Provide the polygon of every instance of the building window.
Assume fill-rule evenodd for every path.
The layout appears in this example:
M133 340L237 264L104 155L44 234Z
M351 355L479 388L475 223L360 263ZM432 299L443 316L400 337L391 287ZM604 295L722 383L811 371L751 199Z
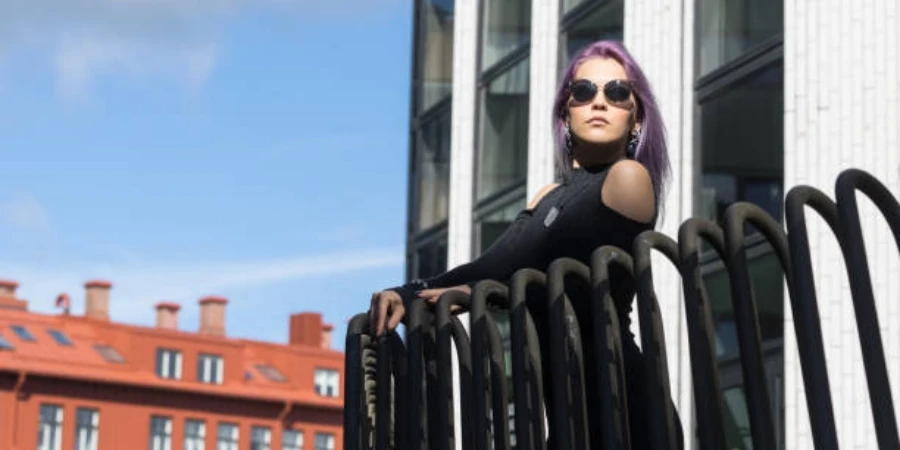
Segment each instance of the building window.
M38 450L61 450L62 438L63 416L63 408L58 405L41 404L39 414Z
M481 201L496 194L518 183L524 184L527 175L529 88L529 59L525 58L494 78L487 82L482 92L481 123L480 129L481 137L477 159L478 166L477 201Z
M421 278L428 278L446 271L447 253L447 237L445 233L441 233L438 237L420 243L416 243L413 265L414 272L410 275L410 279Z
M65 346L71 346L73 345L71 341L62 331L52 329L48 330L48 334L60 345Z
M415 199L413 223L413 231L418 232L434 226L447 219L449 202L450 140L451 111L449 107L436 112L433 116L428 116L428 121L423 123L416 133L414 151L414 170L412 177L415 181L413 186Z
M0 334L0 350L14 350L15 346L4 336Z
M108 362L118 364L124 364L126 361L122 355L110 346L102 344L95 344L94 347L95 351L105 360Z
M488 68L527 44L530 38L531 10L531 1L513 0L482 0L482 22L483 26L482 35L482 60L480 65L484 68Z
M184 450L205 450L206 425L204 421L195 419L187 419L185 422L185 433Z
M698 52L698 75L703 76L749 52L754 47L772 38L779 40L784 26L784 9L783 0L699 0L697 6L698 34L697 38Z
M158 416L151 416L150 431L150 450L171 450L172 428L172 421L170 417Z
M271 450L271 431L268 427L254 426L251 429L251 450Z
M23 326L19 325L14 325L10 327L20 340L25 341L32 342L36 341L35 337L31 334L29 330Z
M270 381L279 383L283 383L287 381L286 377L276 368L274 366L263 364L257 364L255 367L262 375Z
M217 433L217 450L238 450L239 436L239 430L237 424L225 423L219 423Z
M335 438L333 434L329 433L315 433L315 446L314 450L335 450Z
M283 430L283 439L282 450L303 450L303 434L301 431L293 430Z
M560 41L559 64L560 74L568 65L575 53L590 44L599 40L623 40L624 4L623 0L608 0L594 1L585 3L581 0L566 0L568 14L563 16L561 26L562 33ZM567 4L574 6L577 1L585 4L573 11Z
M91 408L78 408L76 414L76 438L75 450L98 450L99 411Z
M198 358L197 375L197 380L204 383L218 384L222 384L223 374L223 359L221 356L201 353Z
M315 391L319 396L334 397L339 397L339 373L337 370L329 369L315 369Z
M181 379L182 369L182 356L180 351L160 348L161 349L157 349L156 366L156 374L162 378L175 379Z
M452 90L453 60L454 0L426 0L416 2L418 7L417 30L416 58L419 74L414 80L414 85L416 101L416 111L425 111L449 96Z
M720 220L726 208L738 200L756 204L778 220L782 217L784 145L783 0L702 0L696 3L695 59L696 139L701 171L695 214L715 221ZM730 449L756 446L746 427L747 410L737 346L735 321L726 267L718 256L706 246L701 258L703 278L713 315L721 392L726 404L726 441ZM756 295L761 338L776 428L778 448L784 449L784 404L780 386L783 375L783 274L772 249L753 227L747 226L746 251L752 288Z

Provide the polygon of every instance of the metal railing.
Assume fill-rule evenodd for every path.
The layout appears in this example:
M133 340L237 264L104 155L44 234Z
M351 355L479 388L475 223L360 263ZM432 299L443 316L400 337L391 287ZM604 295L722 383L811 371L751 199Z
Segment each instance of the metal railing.
M726 449L722 394L716 360L712 311L700 273L700 240L707 242L723 261L728 272L753 444L755 448L776 448L776 432L767 388L759 325L745 251L745 225L752 224L771 245L782 267L790 301L813 440L816 449L838 449L837 437L804 211L807 206L824 218L839 243L849 278L877 440L880 448L900 448L880 329L856 200L857 191L871 199L886 219L900 252L900 204L882 183L864 171L849 168L838 176L835 203L815 187L796 186L786 195L785 214L786 233L778 221L751 203L735 203L726 210L721 224L693 217L680 226L677 242L660 232L648 231L638 236L631 252L609 246L596 249L588 266L567 257L554 261L545 272L521 269L506 283L488 280L476 284L471 296L453 290L443 295L433 309L418 300L408 307L405 343L395 331L376 338L369 335L367 314L359 314L350 321L346 343L344 449L454 449L454 428L460 427L463 449L511 449L509 407L506 395L507 375L511 375L516 449L545 449L548 445L544 417L554 428L551 445L558 449L629 449L631 441L619 314L610 292L610 268L617 265L635 279L637 313L646 368L646 420L643 426L654 449L676 448L677 426L671 401L664 331L653 283L652 251L660 252L681 274L699 445L701 449ZM593 335L581 337L569 295L579 285L589 287ZM489 309L507 310L510 320L511 374L507 374L498 327ZM454 304L469 309L471 338L450 309ZM452 383L451 346L458 352L459 385ZM585 383L594 383L599 404L586 405ZM454 423L453 389L459 389L460 424ZM545 304L547 313L535 318L525 304ZM584 368L589 357L598 368L596 376L586 380ZM599 427L588 427L588 407L599 415ZM582 339L593 339L592 354L582 354ZM548 331L543 341L536 330L539 324Z

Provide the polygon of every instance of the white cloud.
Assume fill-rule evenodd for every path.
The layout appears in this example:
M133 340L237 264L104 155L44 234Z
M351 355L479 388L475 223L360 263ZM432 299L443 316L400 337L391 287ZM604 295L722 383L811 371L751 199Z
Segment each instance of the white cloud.
M0 273L4 278L15 279L20 283L19 296L30 300L30 310L41 312L53 312L53 301L60 292L67 292L73 300L73 314L81 311L83 299L83 283L90 279L103 279L111 281L114 286L111 295L111 313L116 321L146 324L153 316L153 305L160 300L178 301L184 303L192 302L205 295L225 293L229 289L256 286L297 279L356 272L403 265L403 251L378 249L308 256L274 260L219 262L199 262L187 264L150 264L146 263L118 264L81 264L73 263L55 267L29 266L18 262L0 261Z
M55 70L59 92L66 97L83 97L96 78L110 75L161 76L193 84L203 83L214 68L221 51L221 37L229 21L243 13L267 10L277 14L278 18L330 14L337 18L369 13L383 7L401 4L403 0L73 0L2 0L0 4L0 60L15 52L37 53L48 56Z

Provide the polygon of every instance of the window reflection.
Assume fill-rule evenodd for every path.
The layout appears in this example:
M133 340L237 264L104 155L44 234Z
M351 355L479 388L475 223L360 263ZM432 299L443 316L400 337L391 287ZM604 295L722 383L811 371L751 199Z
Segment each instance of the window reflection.
M524 45L529 40L530 34L531 10L531 1L515 0L483 0L483 33L482 68L487 69L503 58Z
M698 6L699 35L698 39L699 53L699 77L704 75L739 56L753 46L771 37L778 35L783 29L783 0L700 0Z
M562 36L561 43L562 49L559 54L560 71L564 69L569 63L574 54L586 46L598 40L623 40L624 5L622 0L608 1L571 25ZM575 0L568 0L567 2L575 2Z
M529 98L528 89L529 65L527 58L489 83L484 91L481 121L482 140L479 149L479 178L477 188L477 200L481 200L519 181L524 181L527 169L528 102Z
M415 172L413 178L415 184L416 196L415 231L421 231L447 219L448 215L450 152L450 110L448 109L422 126L416 140L415 157Z
M778 63L751 75L737 85L700 102L701 137L703 168L703 184L701 194L701 210L706 218L719 219L727 206L736 201L752 201L776 218L780 218L783 177L783 89L782 64Z
M425 0L420 3L419 32L420 37L417 60L421 71L421 78L417 81L418 99L417 110L423 112L450 94L452 89L454 0Z
M445 238L420 245L415 252L415 272L411 278L428 278L439 274L446 271L447 251L447 242Z

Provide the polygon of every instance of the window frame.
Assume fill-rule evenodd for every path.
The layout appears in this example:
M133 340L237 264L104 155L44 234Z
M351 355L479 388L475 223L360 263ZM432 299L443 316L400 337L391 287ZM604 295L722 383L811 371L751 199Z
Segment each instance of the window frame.
M217 424L216 433L216 449L218 449L224 444L228 450L237 450L240 445L240 425L234 422L222 421ZM223 436L222 432L224 427L230 427L234 431L233 436Z
M282 450L303 450L304 444L304 433L302 430L298 430L287 428L282 431ZM287 437L288 433L295 433L299 438L289 446L287 441Z
M323 367L316 367L314 370L314 392L321 397L332 398L340 398L340 371L336 369ZM325 379L322 391L320 391L318 382L319 374L323 374ZM329 394L328 389L333 387L333 393Z
M78 406L76 410L75 450L97 450L99 447L99 428L100 412L99 408ZM82 442L81 437L82 430L87 430L87 442ZM89 423L85 423L83 419L84 415L81 413L90 413L89 419Z
M196 381L206 384L212 384L219 385L223 384L224 378L224 357L219 354L200 352L197 357L197 366ZM209 373L209 377L207 377L207 370Z
M10 325L10 328L20 341L29 342L37 342L37 340L33 333L32 333L23 325L17 325Z
M164 379L181 380L183 375L183 355L181 351L170 347L157 347L156 351L155 372L157 376ZM175 355L174 362L174 366L172 369L173 374L169 374L168 366L164 372L163 369L163 361L167 360L160 355L170 355L168 359L172 359L171 355Z
M171 416L159 414L151 414L150 419L149 448L151 450L162 450L171 449L174 431L174 424ZM159 437L161 441L158 446L154 445L157 441L154 439ZM157 427L157 425L161 423L163 427ZM161 434L157 433L161 430Z
M38 424L38 450L61 450L64 430L65 418L65 409L63 405L55 403L41 403L39 407ZM48 416L45 411L52 411L53 415L51 420L45 421ZM45 429L49 429L49 442L45 442Z
M189 417L184 419L184 433L183 446L185 450L188 450L198 446L199 448L204 449L207 435L207 430L206 421L203 419ZM198 425L196 429L199 430L194 434L188 434L193 432L191 425Z

